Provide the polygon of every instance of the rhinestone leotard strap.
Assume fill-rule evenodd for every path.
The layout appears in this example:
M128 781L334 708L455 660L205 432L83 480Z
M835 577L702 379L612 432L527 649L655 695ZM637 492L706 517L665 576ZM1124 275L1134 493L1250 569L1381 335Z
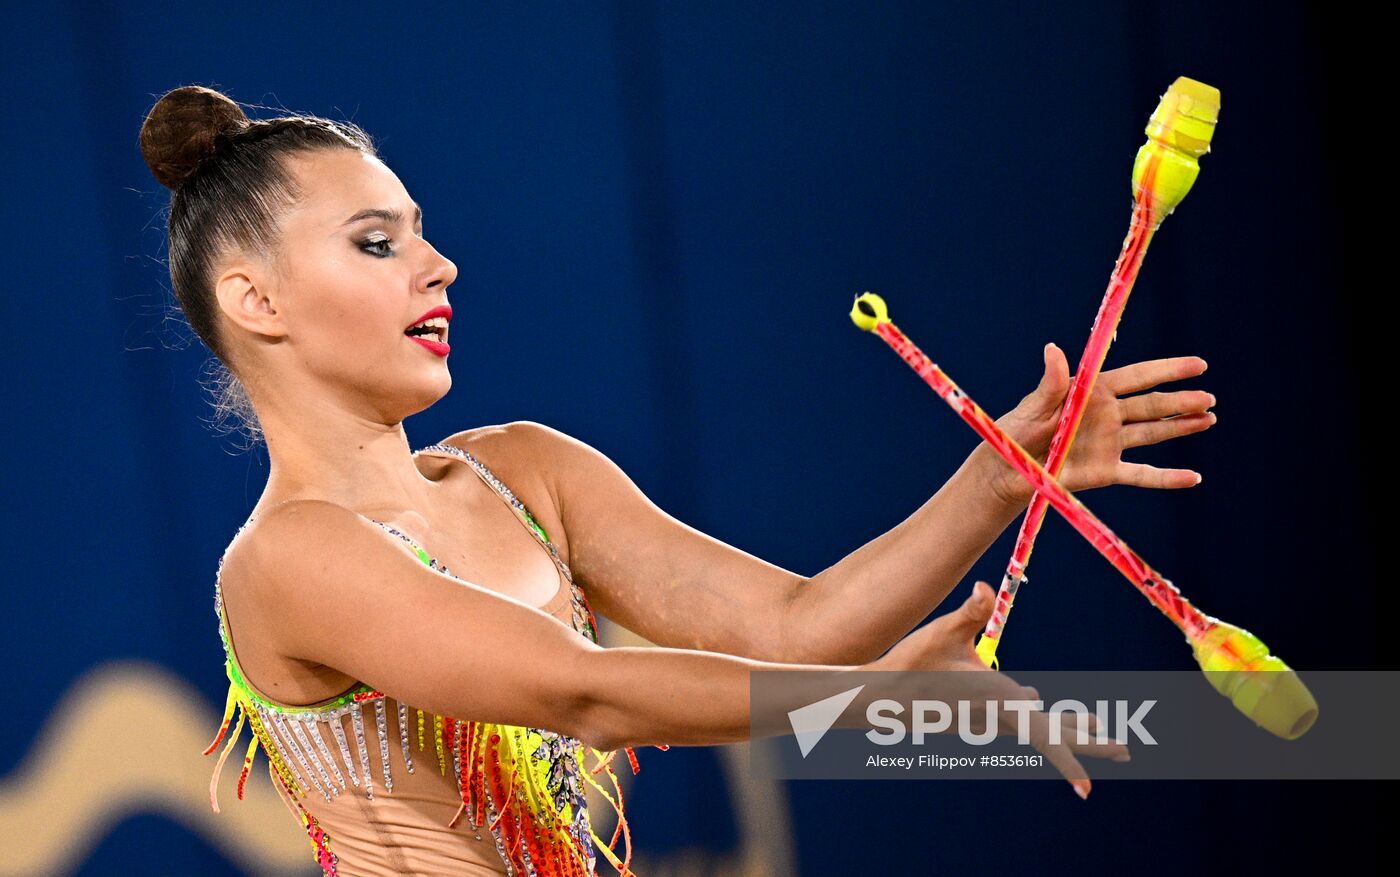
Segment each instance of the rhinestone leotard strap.
M544 528L512 491L479 460L465 449L443 443L437 443L424 448L417 453L452 457L465 462L504 502L547 552L561 577L561 593L540 608L549 611L564 598L564 591L570 595L574 609L573 625L592 640L598 641L596 621L581 590L574 581L572 573Z
M560 589L550 601L536 608L549 611L570 592L576 590L571 573L544 529L515 494L482 463L465 449L443 443L434 443L416 453L453 457L467 462L471 468L513 512L531 534L544 548L554 563L561 578ZM319 712L335 710L353 701L356 697L373 691L372 686L360 683L339 694L311 704L289 704L271 697L250 682L238 661L229 631L230 627L222 602L220 583L223 559L221 555L216 576L216 608L219 614L221 636L224 641L231 681L246 689L251 699L272 711ZM452 575L449 569L434 558L410 536L386 522L361 515L402 540L414 555L424 564L447 575ZM581 624L588 628L588 636L596 642L595 622L590 611L580 611L578 595L568 594L575 597L575 627Z
M449 828L465 815L469 827L489 829L509 874L548 877L595 874L596 854L600 851L622 877L637 877L631 869L630 831L623 811L620 786L611 765L616 752L604 753L550 730L465 721L433 714L430 723L440 771L455 774L463 802ZM204 753L212 754L227 734L237 711L238 721L217 763L210 785L211 806L217 812L217 780L246 720L254 733L237 783L240 800L258 746L268 755L271 776L285 791L310 839L314 855L325 875L336 875L338 860L328 835L299 800L314 789L328 800L347 789L346 777L373 800L371 763L363 723L365 709L373 707L384 790L393 793L384 693L363 684L329 700L309 705L280 704L253 690L236 662L216 574L216 604L230 685L224 717L217 736ZM574 629L596 643L597 625L585 595L544 530L515 495L486 466L464 449L438 442L419 452L450 455L466 462L506 502L549 553L568 588ZM606 842L593 831L582 789L585 782L598 789L618 814L617 832ZM397 704L400 743L407 771L413 772L409 706ZM367 518L402 539L423 564L452 575L412 539L387 523ZM416 709L418 752L425 751L425 713ZM359 759L353 758L341 720L350 718ZM623 750L634 774L641 768L631 747ZM613 785L612 793L593 778L601 772ZM592 769L585 767L584 755L591 752L598 762ZM620 859L615 849L620 838L626 845L626 853ZM325 724L336 739L329 741L319 731ZM331 749L338 748L342 761L338 763Z

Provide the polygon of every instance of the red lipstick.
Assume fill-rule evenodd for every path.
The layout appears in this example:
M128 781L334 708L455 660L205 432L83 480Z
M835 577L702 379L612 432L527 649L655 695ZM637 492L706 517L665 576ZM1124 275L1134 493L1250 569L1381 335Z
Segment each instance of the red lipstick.
M450 305L444 304L433 308L421 315L405 328L410 328L414 325L428 319L441 316L446 318L450 324L452 317L452 309Z
M411 335L407 334L409 329L427 320L438 318L443 318L450 324L452 313L450 305L444 304L435 307L421 315L405 329L406 337L426 348L431 352L440 357L446 357L450 351L450 347L445 340L440 341L428 336ZM448 336L445 330L441 335L444 339Z
M446 357L450 351L450 346L445 342L439 342L429 338L413 336L408 336L410 340L419 344L440 357Z

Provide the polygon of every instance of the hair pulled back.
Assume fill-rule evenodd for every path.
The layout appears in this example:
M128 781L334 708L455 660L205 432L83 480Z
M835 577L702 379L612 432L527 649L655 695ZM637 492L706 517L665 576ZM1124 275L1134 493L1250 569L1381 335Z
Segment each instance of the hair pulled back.
M239 104L217 90L191 85L173 89L161 96L146 115L139 137L143 157L155 178L172 192L167 222L169 267L174 295L190 326L215 357L213 393L217 419L233 418L255 444L263 434L244 384L232 370L218 319L219 310L214 293L214 270L218 257L236 248L253 254L275 255L280 242L280 217L301 195L285 160L295 154L323 149L353 149L377 156L371 137L357 125L309 115L292 115L260 120L250 119Z

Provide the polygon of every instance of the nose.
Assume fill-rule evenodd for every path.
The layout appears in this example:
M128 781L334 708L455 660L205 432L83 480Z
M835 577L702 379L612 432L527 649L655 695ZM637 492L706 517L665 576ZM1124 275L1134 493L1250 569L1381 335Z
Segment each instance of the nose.
M429 265L422 274L421 287L426 290L441 290L451 285L456 279L458 270L455 264L436 250L432 245L428 243L427 247L430 253Z

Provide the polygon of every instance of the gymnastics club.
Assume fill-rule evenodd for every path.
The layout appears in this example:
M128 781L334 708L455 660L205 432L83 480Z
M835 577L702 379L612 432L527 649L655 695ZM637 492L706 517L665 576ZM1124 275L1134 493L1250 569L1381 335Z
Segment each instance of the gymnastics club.
M1199 172L1198 158L1208 152L1220 108L1220 92L1216 88L1183 76L1178 77L1162 97L1145 130L1149 139L1138 151L1131 174L1134 200L1129 229L1062 410L1044 468L1052 477L1059 477L1120 320L1150 242L1160 224L1188 194ZM1030 503L995 601L992 615L975 649L986 665L997 668L996 652L1006 620L1020 586L1026 582L1025 570L1050 503L1038 492Z
M1202 613L1189 603L1171 582L1154 570L1021 447L890 321L884 299L869 291L855 298L850 314L857 327L877 334L1043 497L1153 604L1183 632L1209 682L1242 712L1265 729L1285 739L1296 739L1310 728L1318 716L1318 704L1296 674L1251 633Z

